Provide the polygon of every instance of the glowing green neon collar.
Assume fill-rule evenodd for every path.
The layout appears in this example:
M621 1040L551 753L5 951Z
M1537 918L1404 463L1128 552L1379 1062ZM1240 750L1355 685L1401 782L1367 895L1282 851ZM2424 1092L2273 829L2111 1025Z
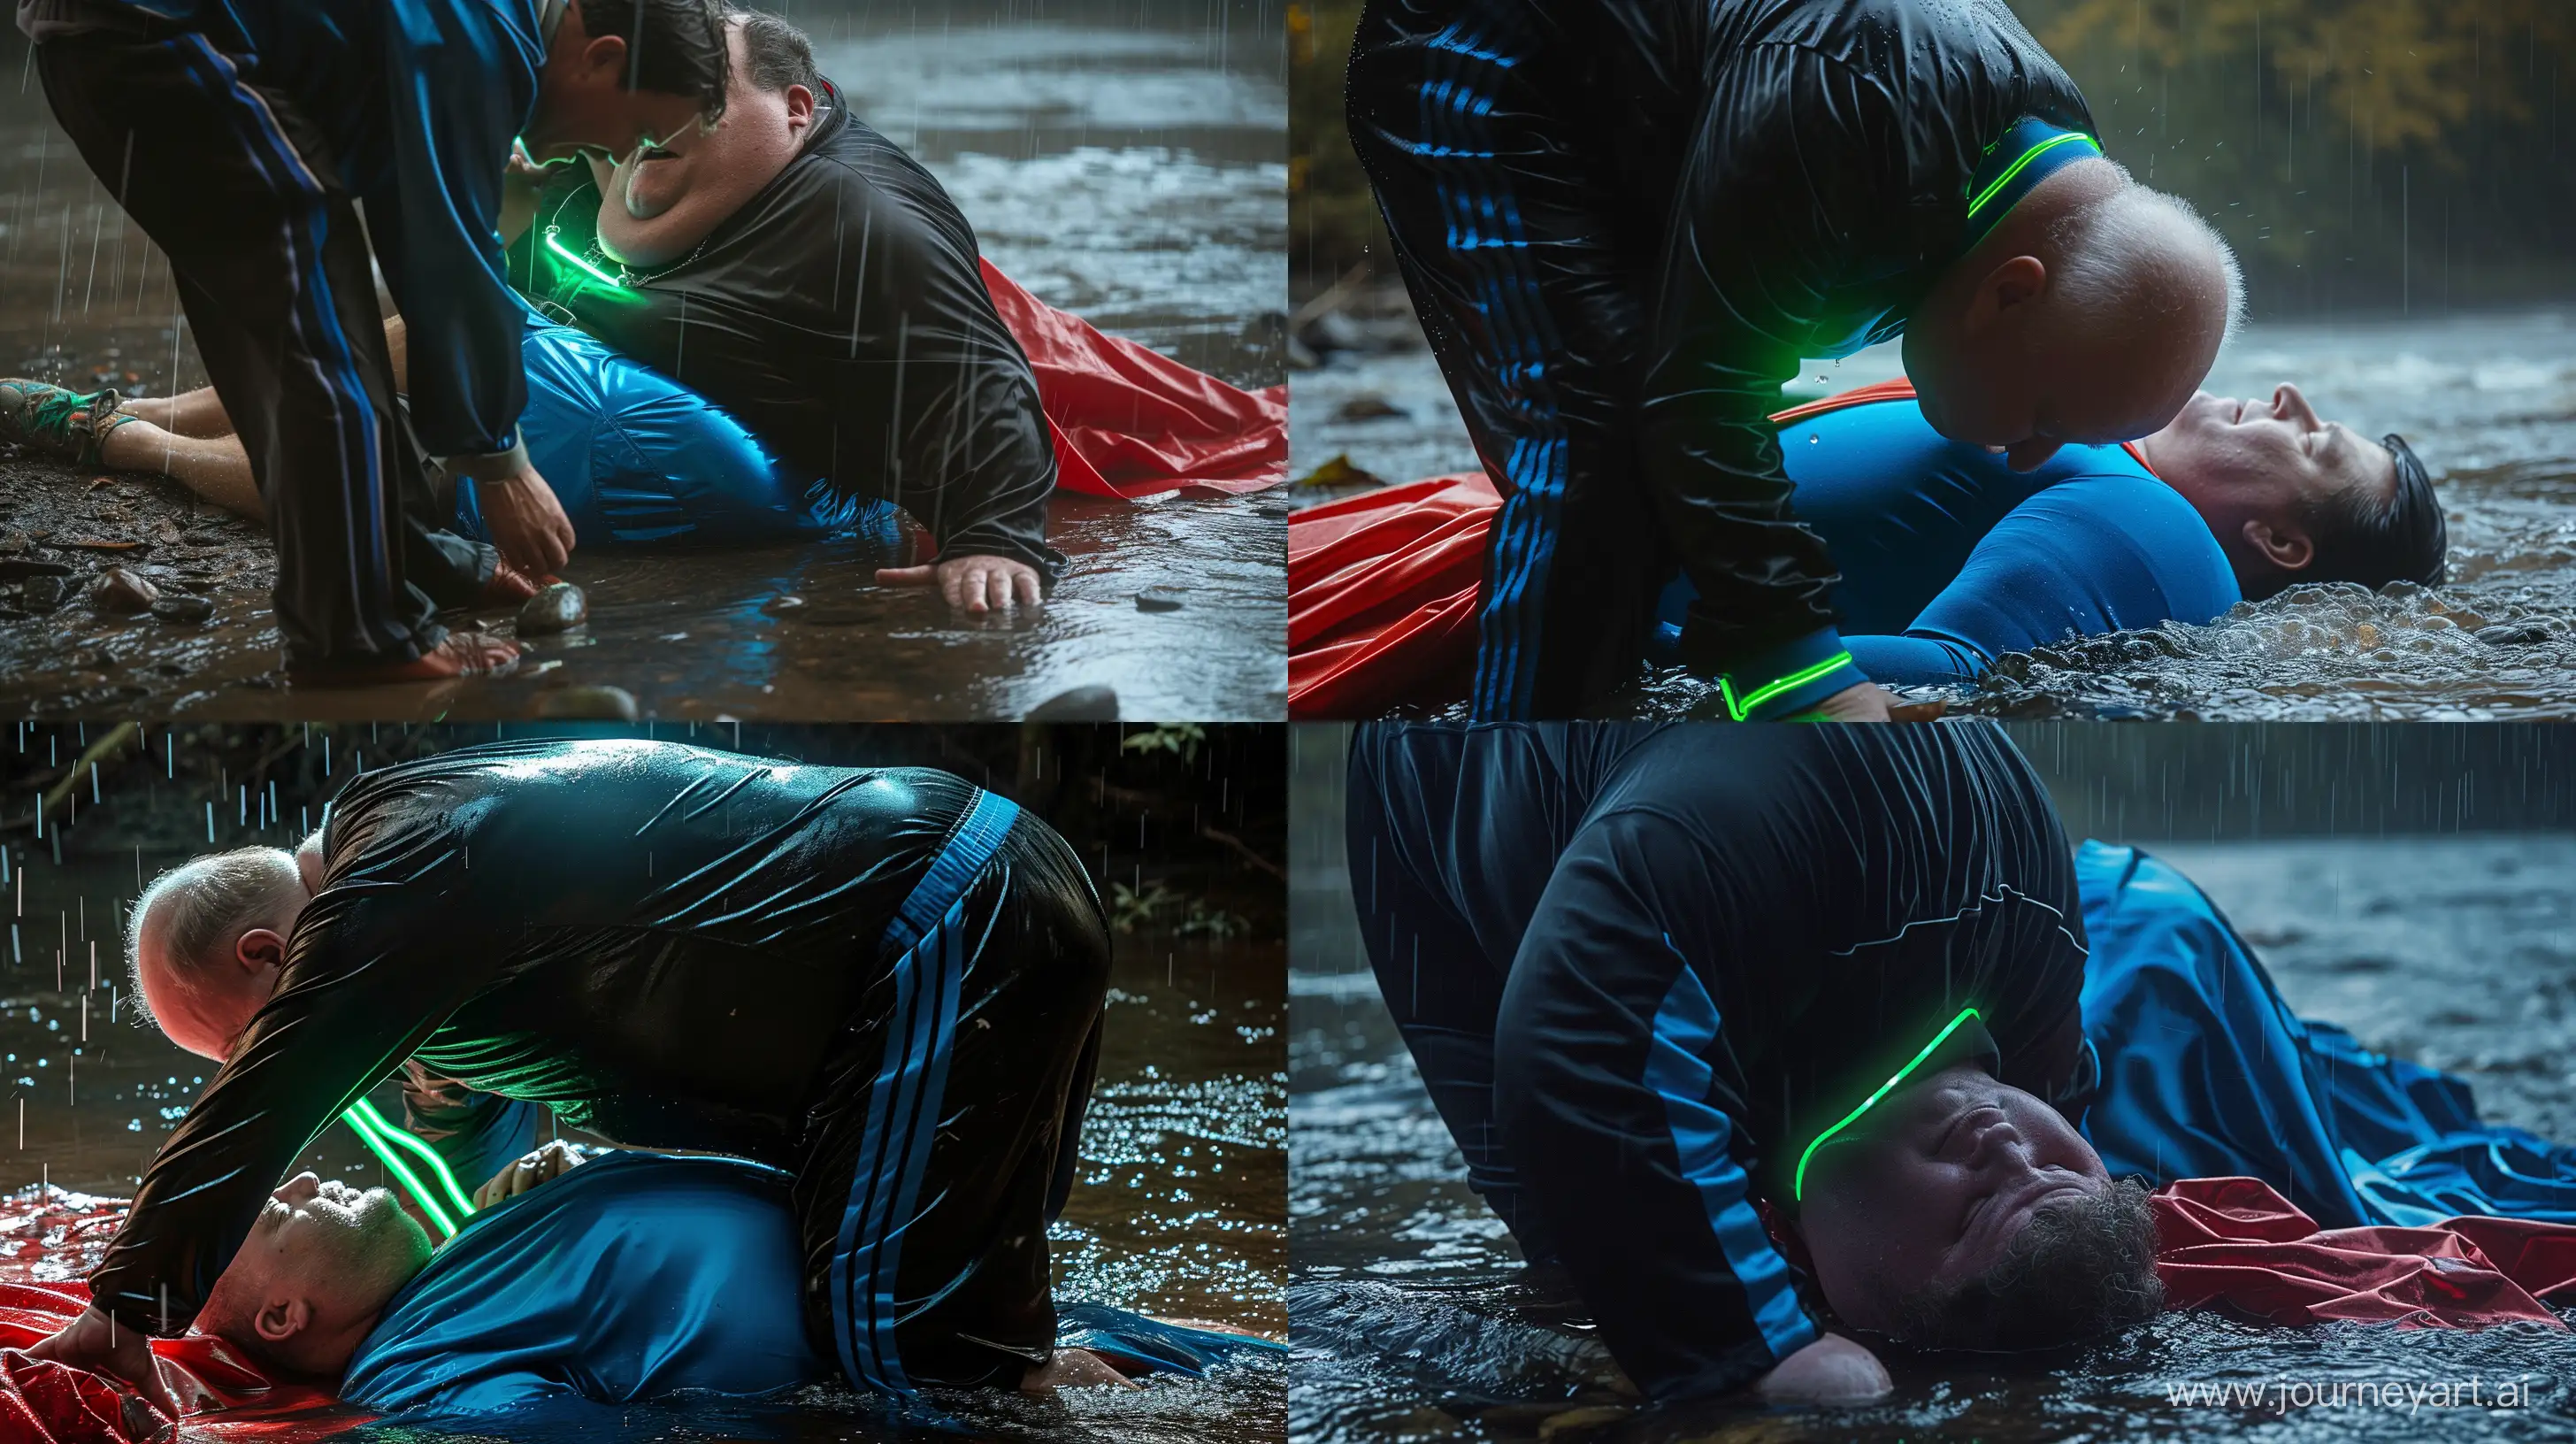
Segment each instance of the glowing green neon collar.
M1986 149L1968 185L1967 235L1961 251L1973 248L2026 195L2062 167L2084 159L2101 158L2104 153L2094 137L2024 116Z
M1856 1122L1871 1108L1939 1055L1943 1067L1971 1056L1995 1057L1996 1048L1983 1026L1978 1010L1972 1006L1963 1008L1933 1039L1857 1106L1810 1142L1800 1156L1793 1179L1793 1203L1803 1203L1803 1179L1811 1160L1822 1146Z
M451 1220L440 1196L433 1194L402 1156L407 1150L430 1170L458 1221L470 1217L476 1210L443 1161L431 1147L407 1131L389 1124L363 1097L342 1114L342 1118L405 1188L444 1237L453 1238L461 1224Z
M546 246L565 261L602 283L613 288L623 288L623 282L563 244L559 237L559 227L549 224L545 229L544 238Z

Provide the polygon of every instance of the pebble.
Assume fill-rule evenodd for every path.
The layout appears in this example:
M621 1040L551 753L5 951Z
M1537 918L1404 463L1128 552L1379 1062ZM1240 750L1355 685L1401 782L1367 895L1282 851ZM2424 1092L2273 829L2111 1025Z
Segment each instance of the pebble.
M639 708L634 696L621 688L605 685L564 687L539 693L534 712L541 718L633 721L639 718Z
M1119 703L1114 688L1102 685L1086 685L1073 688L1049 698L1030 710L1025 720L1036 722L1113 721L1119 719Z
M2473 635L2481 643L2499 646L2527 645L2553 640L2552 630L2545 619L2529 619L2518 621L2499 623L2478 629Z
M154 584L127 568L114 566L93 577L88 589L89 604L96 610L116 614L133 615L149 611L160 598L160 591Z
M523 637L564 631L587 620L586 596L579 587L567 582L556 582L545 587L525 602L519 611L516 624L516 634Z
M1179 592L1164 588L1149 588L1137 594L1136 605L1140 610L1151 612L1166 612L1180 610L1185 606L1185 599Z
M216 607L212 599L188 594L166 594L151 606L151 614L164 621L175 623L202 623L211 618Z

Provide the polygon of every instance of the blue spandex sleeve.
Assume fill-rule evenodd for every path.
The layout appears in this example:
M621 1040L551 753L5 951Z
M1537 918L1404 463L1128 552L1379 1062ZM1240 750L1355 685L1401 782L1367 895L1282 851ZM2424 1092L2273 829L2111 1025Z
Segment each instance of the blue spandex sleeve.
M2169 620L2205 624L2240 600L2233 573L2200 516L2180 494L2144 473L2077 476L2025 499L1981 540L1956 578L1929 603L1902 635L1848 638L1854 657L1874 680L1907 685L1973 681L1996 656L2066 639L2158 625Z

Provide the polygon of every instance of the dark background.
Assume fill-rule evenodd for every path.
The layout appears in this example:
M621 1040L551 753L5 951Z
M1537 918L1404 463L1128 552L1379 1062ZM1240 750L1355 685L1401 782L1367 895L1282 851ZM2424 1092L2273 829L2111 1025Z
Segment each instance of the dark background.
M2576 23L2572 0L2010 0L2014 10L2083 87L2108 153L2139 177L2189 199L2227 235L2245 264L2256 315L2267 318L2475 307L2576 296ZM1359 0L1300 0L1287 8L1291 52L1291 286L1302 299L1364 262L1395 279L1341 115L1341 79Z

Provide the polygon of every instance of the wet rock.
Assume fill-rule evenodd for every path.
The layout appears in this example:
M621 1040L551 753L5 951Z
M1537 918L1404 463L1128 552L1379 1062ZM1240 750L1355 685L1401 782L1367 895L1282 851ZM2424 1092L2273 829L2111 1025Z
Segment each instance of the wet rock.
M561 632L585 622L587 618L586 596L579 587L567 582L556 582L543 588L522 605L516 621L516 634L521 637ZM628 716L632 716L632 699L628 698Z
M47 574L28 577L22 586L22 601L28 611L37 613L50 612L61 606L70 589L71 583L69 576Z
M1284 520L1290 517L1292 508L1283 503L1272 502L1257 505L1254 509L1255 515L1270 520Z
M201 596L174 593L165 595L151 606L151 614L164 621L180 624L203 623L212 617L215 607L212 600Z
M1046 699L1028 712L1026 720L1038 722L1115 721L1119 718L1118 698L1113 688L1100 685L1087 685L1074 688Z
M27 535L15 533L0 537L0 554L17 554L26 552L32 544Z
M160 591L153 583L127 568L113 567L95 576L87 589L89 603L94 610L117 615L136 615L149 611L160 598Z
M2534 618L2518 621L2499 623L2478 629L2473 635L2477 641L2493 646L2511 646L2535 644L2553 640L2554 633L2546 619Z
M0 580L10 580L36 576L69 576L75 569L65 564L37 560L12 558L7 560L0 560Z
M1137 595L1135 600L1138 610L1152 612L1165 612L1181 610L1186 604L1186 599L1177 591L1166 588L1148 588Z
M1346 454L1337 454L1303 477L1297 479L1292 485L1309 488L1379 487L1386 484L1385 479L1354 465Z
M636 720L640 714L636 699L623 689L612 686L570 686L543 692L536 699L535 712L539 718L588 720Z
M1402 418L1410 414L1381 395L1370 393L1352 397L1335 410L1333 419L1343 422L1350 422Z

